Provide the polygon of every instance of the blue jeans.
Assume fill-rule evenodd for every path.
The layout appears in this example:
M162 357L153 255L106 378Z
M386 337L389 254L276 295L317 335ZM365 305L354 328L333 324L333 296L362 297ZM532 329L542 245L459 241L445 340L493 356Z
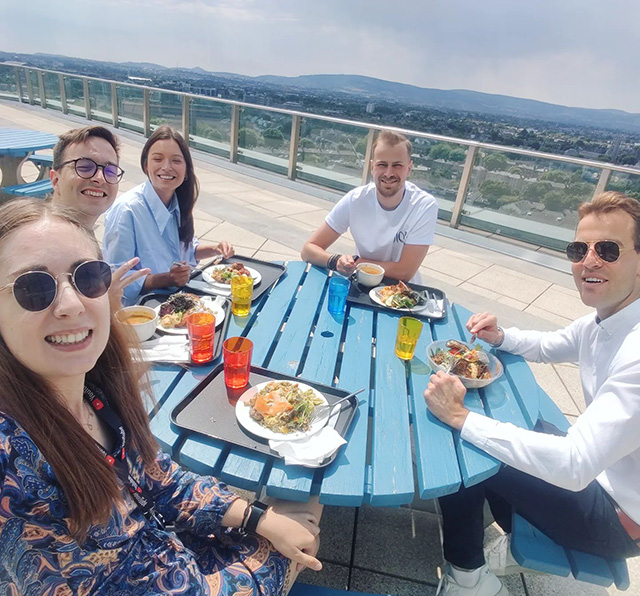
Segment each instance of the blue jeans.
M606 558L624 558L640 555L640 547L630 538L618 519L614 502L595 480L581 491L575 492L561 488L505 465L496 475L477 485L467 488L461 488L457 493L438 499L443 517L444 557L451 564L466 569L474 569L484 565L483 543L484 531L483 508L486 497L495 519L506 532L511 532L512 513L516 512L558 544L566 548L582 551ZM545 422L544 427L535 427L551 434L564 434Z

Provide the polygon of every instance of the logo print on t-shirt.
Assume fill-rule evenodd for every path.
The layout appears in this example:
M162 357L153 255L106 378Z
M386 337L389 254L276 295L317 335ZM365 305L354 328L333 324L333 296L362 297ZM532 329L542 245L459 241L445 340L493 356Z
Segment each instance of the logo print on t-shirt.
M398 242L404 244L405 244L406 240L407 232L405 231L399 231L395 236L393 241L394 243Z

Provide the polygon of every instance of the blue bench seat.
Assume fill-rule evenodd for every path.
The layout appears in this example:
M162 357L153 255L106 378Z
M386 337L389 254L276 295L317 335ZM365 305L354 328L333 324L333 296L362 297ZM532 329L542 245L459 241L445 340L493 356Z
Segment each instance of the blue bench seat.
M625 559L605 559L585 553L564 548L556 544L544 534L516 513L513 518L511 542L512 555L521 566L535 570L565 577L571 575L579 580L607 587L614 583L619 590L626 590L630 584L627 565ZM544 391L540 390L540 419L552 424L565 432L570 427L569 423L557 406Z
M1 189L2 193L19 197L43 197L53 192L53 188L50 179L45 179L19 185L4 187Z

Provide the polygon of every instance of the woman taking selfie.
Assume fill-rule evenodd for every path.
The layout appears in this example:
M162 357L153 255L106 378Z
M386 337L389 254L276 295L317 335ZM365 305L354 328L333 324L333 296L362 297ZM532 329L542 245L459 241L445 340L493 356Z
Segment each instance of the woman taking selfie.
M315 557L319 514L303 511L300 506L248 504L215 479L184 471L159 449L151 433L129 351L129 337L114 320L107 300L112 270L102 259L94 236L63 207L32 200L15 200L0 207L0 584L2 593L43 595L92 594L284 595L300 566L322 567Z
M225 241L215 244L199 244L194 236L193 210L199 193L199 187L188 145L179 133L166 125L162 125L151 134L142 151L141 166L148 178L146 182L121 195L105 215L104 251L106 260L119 266L133 257L139 257L140 261L136 268L150 268L151 274L131 284L124 289L125 304L135 303L141 293L156 289L186 285L189 280L191 269L198 261L221 254L226 257L234 254L232 246Z

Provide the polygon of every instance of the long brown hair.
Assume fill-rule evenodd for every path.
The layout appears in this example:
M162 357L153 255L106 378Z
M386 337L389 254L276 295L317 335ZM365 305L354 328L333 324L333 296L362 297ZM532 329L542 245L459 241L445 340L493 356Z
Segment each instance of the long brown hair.
M89 435L69 412L62 398L48 381L14 356L0 334L0 411L20 424L38 447L52 468L67 500L70 532L79 540L83 540L90 524L103 524L107 522L114 506L122 497L113 467L107 463ZM86 380L104 391L112 407L120 417L127 434L127 448L137 451L148 465L154 461L158 447L151 433L138 382L139 370L134 366L129 353L130 342L120 325L116 324L112 312L110 334L106 347L93 368L86 375ZM81 230L95 245L97 257L101 258L100 250L93 233L75 218L75 212L63 206L30 199L9 201L0 207L0 244L11 234L25 225L48 219L58 219Z
M153 144L160 140L174 140L179 146L186 164L186 177L182 184L175 191L177 196L180 212L180 220L179 237L181 241L188 245L193 240L194 232L193 209L199 194L199 186L188 144L179 132L166 125L161 125L151 134L144 146L141 155L141 166L144 173L148 176L147 167L148 155Z

